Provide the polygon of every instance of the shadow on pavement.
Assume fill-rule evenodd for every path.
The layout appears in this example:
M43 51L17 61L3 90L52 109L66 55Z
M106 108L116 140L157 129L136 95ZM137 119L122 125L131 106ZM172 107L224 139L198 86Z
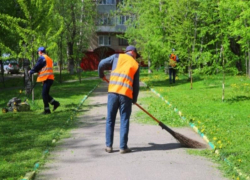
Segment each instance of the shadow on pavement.
M173 143L163 144L147 143L152 146L146 147L135 147L131 148L132 152L147 151L154 151L158 150L160 151L171 150L175 149L182 148L181 144L179 143Z

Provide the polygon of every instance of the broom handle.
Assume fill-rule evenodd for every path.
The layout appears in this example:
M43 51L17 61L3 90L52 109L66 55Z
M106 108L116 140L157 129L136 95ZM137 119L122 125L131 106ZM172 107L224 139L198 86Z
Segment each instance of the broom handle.
M152 115L142 107L138 104L136 102L135 105L136 105L143 111L147 114L160 125L158 126L161 126L163 130L164 129L170 133L171 135L175 136L175 132L167 126L160 121L158 120Z
M147 114L158 123L160 123L160 121L158 120L147 111L137 103L134 104L137 106L143 111Z

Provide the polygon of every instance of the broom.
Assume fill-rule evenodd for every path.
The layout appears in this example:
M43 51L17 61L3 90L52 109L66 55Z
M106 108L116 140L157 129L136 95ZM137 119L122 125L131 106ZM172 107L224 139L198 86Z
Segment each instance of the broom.
M168 132L178 141L179 141L182 146L190 148L204 148L208 147L204 144L197 141L191 139L176 132L171 129L160 121L158 120L143 108L138 104L136 102L135 105L136 105L143 111L147 114L159 124L159 126L160 126Z
M194 148L204 148L208 147L206 145L199 142L191 139L180 134L174 131L160 121L158 120L143 108L138 104L136 102L135 105L136 105L143 111L147 114L159 124L159 126L160 126L172 135L176 140L180 142L180 143L183 147ZM105 77L103 80L107 82L108 83L109 83L109 79L108 81Z

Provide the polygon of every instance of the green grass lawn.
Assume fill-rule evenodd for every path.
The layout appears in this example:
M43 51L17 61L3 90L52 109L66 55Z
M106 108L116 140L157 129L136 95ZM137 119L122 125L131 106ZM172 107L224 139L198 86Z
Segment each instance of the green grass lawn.
M235 168L239 169L243 174L249 176L250 168L249 162L250 160L250 120L250 93L250 83L248 78L241 76L227 76L225 87L225 102L221 101L222 93L222 75L212 76L194 76L193 89L190 89L190 83L185 75L179 75L176 84L172 85L168 84L168 76L161 71L156 71L152 74L148 74L146 70L141 70L140 79L164 97L171 105L162 100L147 88L141 88L142 91L148 91L147 96L141 97L140 94L138 102L154 116L168 126L173 127L189 126L190 122L194 123L197 128L208 137L209 141L216 145L214 150L190 151L190 153L207 156L221 163L221 167L227 176L232 179L248 179L244 176L240 176L236 172ZM72 128L74 124L68 119L74 119L74 111L86 94L98 84L101 80L83 80L81 84L78 81L60 84L58 80L59 73L56 73L56 78L51 90L52 95L55 99L60 101L61 105L57 111L47 116L41 116L40 114L43 110L43 105L41 97L41 84L37 84L35 88L35 101L32 103L29 96L29 101L31 105L31 112L25 112L0 114L0 179L19 179L27 173L33 170L36 163L44 163L42 157L45 151L54 147L53 139L57 140L67 135L68 130ZM7 88L0 89L0 106L4 107L9 99L18 95L20 91L18 87L22 85L21 80L15 79L6 82ZM146 123L157 124L142 111L137 114L140 123ZM63 81L78 79L77 75L69 75L63 71ZM82 77L96 77L98 72L83 72ZM177 112L174 111L174 108L181 112L185 120L181 119ZM26 98L23 93L19 95L22 101ZM220 151L220 156L215 154L215 149Z
M52 142L68 135L68 130L74 127L74 123L72 123L76 114L75 112L81 101L96 85L100 83L101 79L91 80L82 80L82 84L77 81L61 84L55 80L55 81L51 89L51 94L56 100L60 101L61 105L56 111L49 115L43 115L39 114L43 111L43 104L41 96L41 91L42 87L40 82L35 87L35 101L31 102L31 97L27 97L31 106L31 111L14 113L10 112L6 113L0 113L0 179L12 180L20 179L28 172L34 170L34 165L38 162L43 165L44 161L43 156L46 151L54 147L55 143ZM13 97L19 95L19 88L8 88L0 90L0 107L5 107L7 102ZM83 77L97 77L97 72L90 72ZM73 76L64 73L65 79L68 79ZM27 98L24 94L20 94L20 98L23 100ZM77 113L81 113L81 106L77 111ZM12 80L17 82L22 81L17 79ZM11 84L8 80L6 84ZM59 76L56 73L56 78Z
M243 76L226 76L225 91L225 99L222 103L222 75L204 76L195 75L193 79L193 89L190 88L190 81L187 80L187 76L179 75L175 84L169 84L167 75L163 71L155 71L151 74L147 74L147 70L141 70L140 76L140 80L144 82L152 89L152 88L161 95L172 105L170 106L153 93L148 96L139 99L140 103L153 115L162 122L172 127L185 126L189 126L189 123L194 123L201 133L205 134L215 147L214 150L195 151L191 153L208 156L221 163L226 176L233 179L247 179L250 171L250 130L250 79ZM143 116L143 122L155 123L151 118L147 117L141 111L138 116ZM183 120L174 110L174 108L178 109L186 120ZM238 168L243 175L240 177L236 170ZM221 155L219 156L215 154L215 150Z
M24 79L22 78L15 78L16 75L8 75L4 74L4 84L3 82L1 74L0 77L0 90L5 88L22 87L24 86ZM64 69L61 73L61 76L59 71L55 71L55 82L60 82L60 80L63 82L70 80L79 80L79 74L76 74L76 73L72 75L70 74L65 70ZM96 71L84 71L82 72L81 73L81 80L84 80L84 78L93 77L97 77L98 72ZM20 72L19 75L23 74L23 72ZM36 79L36 75L34 75L34 79Z

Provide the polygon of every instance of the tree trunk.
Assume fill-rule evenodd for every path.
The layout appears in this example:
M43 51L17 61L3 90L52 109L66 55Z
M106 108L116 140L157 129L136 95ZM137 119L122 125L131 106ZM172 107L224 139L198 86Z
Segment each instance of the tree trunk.
M62 61L63 63L62 58L62 40L63 38L61 33L60 41L59 45L60 43L60 60L58 65L59 67L60 74L60 78L59 82L62 83L62 72L61 74L62 68Z
M72 30L70 36L66 39L68 39L67 42L68 40L67 44L68 48L68 72L69 70L70 74L74 74L74 69L75 65L74 58L74 42L76 35L76 21L75 8L73 3L71 3L71 8L70 6L71 14L71 18L73 26L72 25Z
M74 66L75 62L74 64L73 51L73 43L71 42L69 42L67 43L68 47L68 70L70 74L74 74Z
M152 73L154 72L151 70L151 62L152 61L148 60L148 72L149 74Z
M245 72L247 77L248 75L248 56L247 49L245 49L245 57L244 55L245 61L245 65L246 69Z
M168 61L166 61L164 62L165 70L165 74L169 74Z
M189 71L190 85L190 89L193 89L193 85L192 72L192 60L190 59Z
M4 87L5 87L4 75L3 62L4 61L0 60L1 72L2 79ZM1 49L0 51L0 59L2 55L1 53Z
M188 67L188 72L190 83L190 89L194 88L193 87L192 71L192 53L191 48L188 48L188 55L189 53L188 62L189 60Z
M195 53L196 38L197 34L197 27L196 29L197 25L197 14L196 14L194 22L195 26L194 34L194 38L192 47L192 51L191 56L192 54L191 58L190 73L191 87L191 89L193 89L193 85L192 72L192 65L195 60L196 59L194 55Z
M222 89L222 101L224 101L225 95L225 74L224 67L225 69L224 65L225 66L224 56L223 52L224 54L223 50L224 52L223 45L221 45L221 49L220 56L222 58L222 62L223 74Z
M34 67L35 63L35 58L34 60L35 56L33 51L32 53L32 67ZM34 96L35 92L33 91L35 91L33 87L32 89L32 99L33 103L34 101L35 96L34 98L35 94ZM34 75L32 75L32 83L33 85L35 80L34 79Z
M250 78L250 50L248 45L248 74Z
M5 87L5 83L4 74L3 62L4 61L0 60L1 72L2 80L4 88ZM1 56L1 52L0 54Z
M240 73L241 71L242 73L243 68L242 70L242 64L240 54L241 56L240 50L240 46L236 41L240 39L238 37L237 39L231 38L230 41L230 48L233 53L239 57L238 61L236 61L236 67Z

